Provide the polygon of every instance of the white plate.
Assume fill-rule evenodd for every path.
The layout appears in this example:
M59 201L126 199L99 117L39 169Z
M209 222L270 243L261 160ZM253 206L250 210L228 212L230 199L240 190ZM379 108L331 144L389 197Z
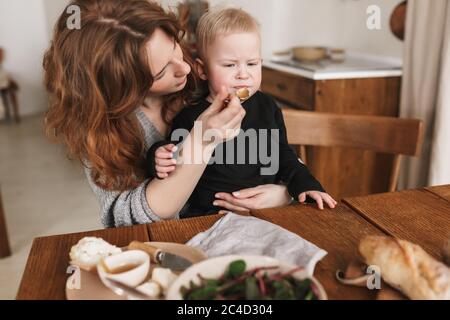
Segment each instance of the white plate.
M66 296L67 300L123 300L126 298L117 295L103 284L97 273L96 269L90 272L80 269L68 278L66 284ZM208 257L201 251L195 248L181 244L161 242L147 242L156 247L164 250L170 253L177 254L187 259L193 263L200 262ZM157 264L152 263L150 269L152 270ZM147 277L149 278L151 274L151 270Z
M196 284L200 283L199 275L206 278L216 279L223 275L232 261L239 260L245 260L247 270L259 267L263 267L278 266L280 272L287 272L295 268L295 266L278 261L280 260L265 256L243 255L229 255L209 259L199 262L184 271L171 286L168 291L166 298L169 300L182 300L180 289L184 286L188 288L191 280ZM316 287L319 294L319 300L327 300L327 295L322 285L313 277L309 277L305 271L301 270L292 274L293 277L300 279L310 278Z

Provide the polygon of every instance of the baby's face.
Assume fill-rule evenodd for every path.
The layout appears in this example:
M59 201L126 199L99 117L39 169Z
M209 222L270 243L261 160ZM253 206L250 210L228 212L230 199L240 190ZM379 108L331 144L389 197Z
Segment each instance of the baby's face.
M221 86L225 86L231 95L241 88L246 88L250 91L250 96L259 90L261 83L261 73L262 66L260 36L255 32L251 33L237 33L218 37L207 50L207 61L205 63L206 68L205 72L209 85L210 93L210 97L214 98L220 90Z

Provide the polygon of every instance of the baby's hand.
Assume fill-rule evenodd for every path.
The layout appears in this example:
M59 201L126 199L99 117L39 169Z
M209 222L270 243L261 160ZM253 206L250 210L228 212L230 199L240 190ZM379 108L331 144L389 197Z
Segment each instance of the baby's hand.
M330 208L334 208L337 204L337 202L328 194L323 192L317 191L308 191L301 193L298 198L298 201L303 204L306 200L306 196L310 197L316 201L320 210L324 210L323 202L325 202Z
M177 151L177 147L173 144L167 144L156 149L155 156L155 168L158 178L163 179L168 177L170 173L174 171L176 167L175 166L177 162L176 159L173 159L173 153Z

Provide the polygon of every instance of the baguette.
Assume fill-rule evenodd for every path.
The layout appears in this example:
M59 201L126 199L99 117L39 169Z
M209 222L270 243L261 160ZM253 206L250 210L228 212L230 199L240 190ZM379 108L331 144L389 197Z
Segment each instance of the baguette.
M369 236L360 241L359 250L368 265L377 265L381 270L381 276L385 282L404 293L409 298L415 300L450 300L450 269L444 264L434 259L418 245L402 240L389 237L373 236Z

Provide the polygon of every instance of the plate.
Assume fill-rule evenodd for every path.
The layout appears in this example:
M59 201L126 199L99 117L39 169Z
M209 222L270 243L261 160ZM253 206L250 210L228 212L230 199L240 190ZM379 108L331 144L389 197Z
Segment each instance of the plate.
M67 300L126 300L126 297L117 295L102 283L96 271L91 272L79 269L67 279L65 291ZM162 242L147 242L147 243L170 253L177 254L187 259L193 263L197 263L208 258L203 252L198 249L183 244ZM153 268L159 265L151 262L151 265L148 278L150 278Z
M216 279L223 275L231 262L237 260L244 260L246 263L247 270L260 267L278 266L281 272L287 272L297 267L293 265L285 263L273 258L265 256L243 255L228 255L205 260L198 263L185 270L175 281L168 290L167 297L168 300L181 300L182 298L180 291L182 286L189 286L190 281L194 281L194 283L198 284L200 280L198 274L205 278L209 278ZM305 269L292 274L294 278L301 279L310 278L315 285L319 294L319 300L327 300L327 295L323 287L317 279L307 275Z

